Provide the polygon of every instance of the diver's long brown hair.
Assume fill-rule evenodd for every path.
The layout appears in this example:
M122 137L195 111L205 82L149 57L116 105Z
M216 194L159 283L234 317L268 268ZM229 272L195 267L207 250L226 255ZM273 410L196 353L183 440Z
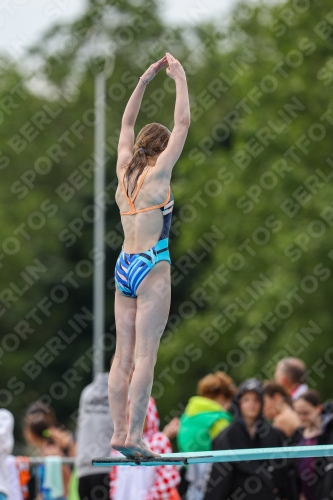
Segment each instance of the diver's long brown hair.
M129 182L132 176L136 176L131 194L132 195L135 189L138 179L142 173L148 162L148 156L154 156L164 150L167 146L171 132L163 125L154 122L149 124L142 128L137 137L133 150L133 156L130 162L124 167L127 167L125 177L127 180L127 195L129 195L128 190ZM143 151L138 148L143 148Z

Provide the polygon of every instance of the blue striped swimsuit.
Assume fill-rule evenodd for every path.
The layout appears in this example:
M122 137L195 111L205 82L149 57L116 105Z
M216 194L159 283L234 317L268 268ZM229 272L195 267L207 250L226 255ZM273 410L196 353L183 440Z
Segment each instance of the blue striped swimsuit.
M129 212L119 212L123 215L130 215L158 208L162 211L163 219L163 227L158 242L150 249L140 253L134 254L125 253L122 249L116 263L115 270L115 283L122 294L128 297L137 298L136 292L138 287L150 270L159 262L165 260L171 265L168 243L174 200L169 186L168 195L165 201L159 205L139 210L135 210L134 201L146 175L150 167L146 167L139 182L132 199L128 198L125 188L124 181L125 171L123 175L122 184L124 192L131 209Z

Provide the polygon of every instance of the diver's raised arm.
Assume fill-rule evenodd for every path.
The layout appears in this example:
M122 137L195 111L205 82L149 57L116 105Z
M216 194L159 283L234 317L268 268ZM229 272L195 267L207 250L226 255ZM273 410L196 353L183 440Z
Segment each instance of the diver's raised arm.
M166 70L167 75L173 79L174 79L176 86L176 97L174 115L174 125L184 124L190 126L190 108L188 90L186 75L183 67L178 60L168 53L166 53L166 57L168 62L169 67Z
M153 79L157 72L167 66L168 63L165 55L163 58L150 66L140 78L138 83L131 96L127 104L122 118L120 134L118 144L118 154L116 170L118 178L121 173L123 166L129 162L133 156L134 138L134 127L139 110L146 85Z
M140 78L138 83L131 96L126 106L122 119L122 125L129 126L134 126L141 104L142 99L146 85L153 79L157 72L167 66L168 62L165 55L163 58L156 62L151 65L144 73Z
M169 66L166 71L168 76L175 80L176 88L176 97L174 113L174 126L169 139L167 147L159 156L156 162L155 171L160 178L164 178L170 181L173 167L180 156L183 149L190 125L190 108L188 90L186 77L184 69L178 60L174 58L171 54L166 53Z

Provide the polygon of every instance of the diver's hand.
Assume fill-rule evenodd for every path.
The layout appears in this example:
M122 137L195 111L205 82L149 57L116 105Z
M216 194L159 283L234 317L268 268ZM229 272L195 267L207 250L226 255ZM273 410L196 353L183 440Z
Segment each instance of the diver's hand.
M185 71L183 67L180 62L169 53L167 51L166 56L168 62L168 66L169 66L166 70L167 75L171 78L175 80L182 78L186 78Z
M165 68L168 64L167 58L165 55L163 58L156 62L151 65L150 66L141 77L146 83L150 82L161 69Z

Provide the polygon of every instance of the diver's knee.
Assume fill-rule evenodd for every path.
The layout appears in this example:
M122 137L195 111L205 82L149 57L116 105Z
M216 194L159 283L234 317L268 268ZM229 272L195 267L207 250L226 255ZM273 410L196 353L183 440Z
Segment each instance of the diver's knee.
M120 352L115 354L112 365L117 365L118 367L122 367L126 369L132 367L134 361L134 357L133 354L125 354Z
M157 361L157 350L155 351L149 351L145 353L136 354L135 359L135 369L138 367L144 367L148 369L150 367L154 367Z

